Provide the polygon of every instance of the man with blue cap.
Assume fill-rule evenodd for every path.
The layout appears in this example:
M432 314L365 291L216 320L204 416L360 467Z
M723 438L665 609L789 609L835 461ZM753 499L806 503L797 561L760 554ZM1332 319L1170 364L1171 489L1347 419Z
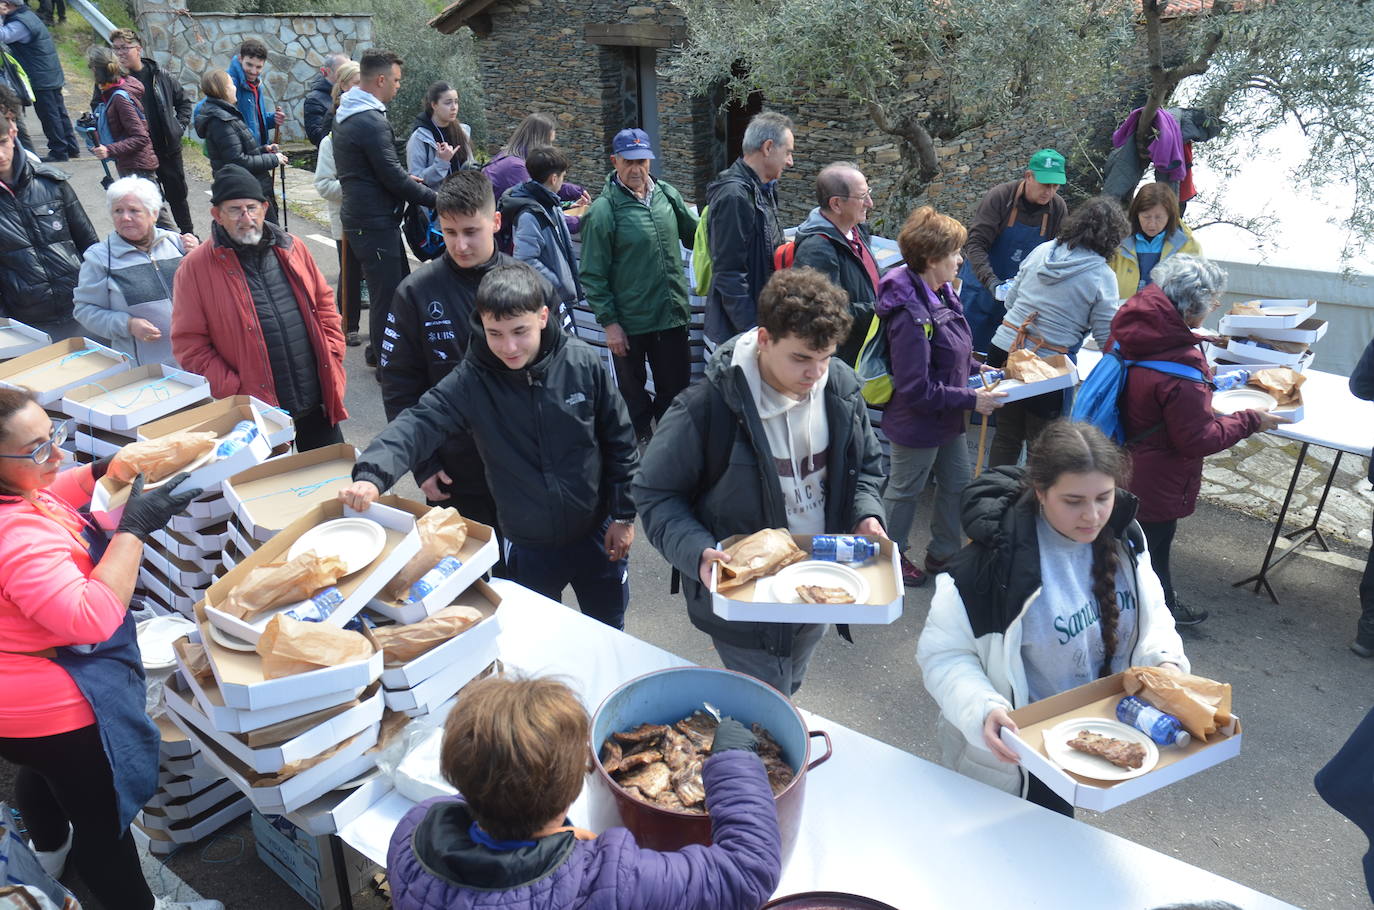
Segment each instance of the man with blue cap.
M648 134L640 129L624 129L613 138L612 170L601 192L582 220L580 275L586 299L606 333L608 345L615 359L615 374L638 438L645 441L652 432L652 421L662 417L674 398L690 381L688 330L691 305L679 246L692 246L698 222L674 186L650 176L650 163L655 157ZM646 362L655 377L652 397L646 389Z

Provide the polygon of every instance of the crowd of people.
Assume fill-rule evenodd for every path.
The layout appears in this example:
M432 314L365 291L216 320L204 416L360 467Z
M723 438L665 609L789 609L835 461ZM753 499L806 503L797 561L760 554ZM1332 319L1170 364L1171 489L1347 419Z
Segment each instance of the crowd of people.
M276 136L287 115L268 95L265 46L247 39L225 69L205 73L196 106L125 28L88 56L96 87L87 151L115 166L103 198L115 230L101 240L58 163L82 153L61 99L62 71L44 23L24 3L0 0L0 37L29 76L31 98L0 78L0 310L59 339L86 336L109 343L139 364L172 364L206 377L216 398L248 393L291 413L300 451L344 441L347 346L365 345L390 423L361 453L342 501L362 510L409 472L428 501L494 527L506 546L494 572L556 600L571 585L582 613L621 630L631 601L627 568L638 525L680 578L689 616L725 665L795 695L828 625L725 621L711 609L710 574L721 540L767 528L893 538L906 586L938 581L916 657L941 716L938 738L948 766L1066 815L1073 808L1023 770L1000 737L1012 710L1136 664L1189 672L1179 627L1207 618L1178 601L1169 561L1178 522L1194 511L1204 457L1278 424L1267 412L1212 413L1212 385L1149 369L1130 370L1120 405L1128 442L1121 448L1094 426L1066 418L1069 396L1053 393L1013 402L978 378L1020 352L1073 358L1087 339L1130 360L1175 361L1211 378L1195 331L1220 300L1227 276L1202 256L1169 183L1143 185L1127 210L1105 196L1066 205L1064 156L1041 148L1020 176L989 189L969 226L927 205L910 212L896 237L902 264L881 272L866 224L874 193L858 165L835 161L818 170L814 207L788 242L777 189L797 150L791 120L766 110L747 124L740 156L709 185L700 216L653 167L663 150L640 128L617 132L597 195L572 182L552 116L532 112L484 167L451 84L430 85L401 153L387 113L402 83L404 60L385 49L328 57L305 102L305 133L318 150L315 184L328 205L340 276L332 288L301 239L282 228L274 178L288 163ZM118 530L107 540L81 509L116 456L58 475L67 428L20 390L0 393L0 674L27 684L0 689L0 756L20 768L15 795L40 858L59 873L67 854L104 907L189 907L153 897L139 870L128 821L147 798L157 741L128 680L142 675L128 617L144 541L200 491L134 489ZM579 908L632 873L644 907L756 907L778 882L778 832L751 734L723 723L704 771L717 843L667 856L563 824L585 770L586 715L567 688L541 680L496 681L475 689L449 718L442 770L466 797L417 806L392 843L394 905L434 906L434 893L510 892L504 906L529 906L557 889ZM881 426L891 448L887 464L853 365L875 335L889 350L892 392ZM213 173L208 236L194 233L180 143L188 127L202 139ZM691 291L704 296L708 363L692 383ZM494 784L485 771L513 761L508 750L538 759L541 777ZM1374 655L1374 583L1367 571L1355 653ZM919 496L933 478L929 543L920 560L910 549ZM969 420L997 422L987 471L970 455ZM610 362L570 330L577 307L602 326ZM40 159L21 130L26 104L37 105L49 153ZM690 288L681 250L691 248L697 287ZM1374 398L1365 361L1356 394Z

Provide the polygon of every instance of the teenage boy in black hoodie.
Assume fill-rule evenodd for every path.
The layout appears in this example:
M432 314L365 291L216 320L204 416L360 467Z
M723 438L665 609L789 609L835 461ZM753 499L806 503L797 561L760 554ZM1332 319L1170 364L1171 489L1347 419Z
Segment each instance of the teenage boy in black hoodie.
M549 284L529 266L520 262L493 267L478 288L465 361L398 417L367 447L353 470L354 483L338 497L356 510L364 508L416 463L432 457L454 434L471 435L483 459L507 548L508 577L556 601L571 583L583 613L621 629L629 597L627 557L634 538L635 509L630 492L638 462L635 434L613 379L593 347L562 332L549 318Z

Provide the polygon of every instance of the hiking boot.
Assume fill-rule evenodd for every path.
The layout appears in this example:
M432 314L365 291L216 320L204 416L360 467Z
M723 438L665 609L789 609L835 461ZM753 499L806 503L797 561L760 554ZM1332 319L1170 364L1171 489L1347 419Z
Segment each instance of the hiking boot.
M370 345L368 345L364 353L365 364L370 367L376 367L378 364L375 349Z
M925 572L913 564L903 555L900 559L901 573L904 586L909 587L919 587L925 584L930 576Z
M1176 627L1196 626L1207 619L1209 615L1208 611L1202 610L1193 610L1177 600L1169 609L1173 616Z
M361 336L359 332L349 332L346 337L346 342L347 346L354 347L360 346L362 342Z
M948 561L935 559L928 552L923 559L924 571L927 575L933 576L945 571Z
M1361 636L1357 636L1357 638L1350 643L1350 650L1358 656L1362 658L1367 658L1374 657L1374 637L1368 638Z

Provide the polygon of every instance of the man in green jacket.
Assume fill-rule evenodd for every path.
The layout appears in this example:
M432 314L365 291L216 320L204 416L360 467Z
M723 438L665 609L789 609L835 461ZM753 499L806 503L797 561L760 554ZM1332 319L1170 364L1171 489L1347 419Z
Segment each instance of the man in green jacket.
M691 371L688 338L690 306L680 246L693 244L697 221L674 186L650 177L649 162L655 158L646 132L628 128L615 135L611 160L614 170L607 178L603 190L582 220L580 277L587 301L606 332L608 346L614 356L617 381L639 439L648 440L653 421L662 417L677 394L689 384ZM654 392L652 397L646 388L646 362L654 375Z

